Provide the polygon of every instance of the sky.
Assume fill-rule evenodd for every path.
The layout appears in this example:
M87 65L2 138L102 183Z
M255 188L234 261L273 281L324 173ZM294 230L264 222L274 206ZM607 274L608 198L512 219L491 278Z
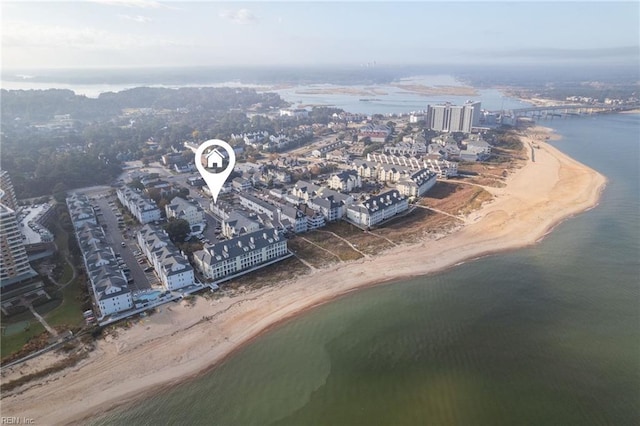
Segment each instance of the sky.
M305 2L235 2L128 0L86 0L67 2L3 1L0 7L2 36L0 56L2 69L111 68L177 66L348 65L453 64L476 63L584 63L637 64L639 60L640 2L524 2L514 1L492 2L441 2L429 1L407 2Z

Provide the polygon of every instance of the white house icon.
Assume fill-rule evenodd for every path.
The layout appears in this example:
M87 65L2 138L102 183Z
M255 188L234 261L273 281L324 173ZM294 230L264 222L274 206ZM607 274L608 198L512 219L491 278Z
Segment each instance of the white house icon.
M213 149L212 151L205 155L206 159L206 167L209 168L221 168L223 165L223 156L217 149Z

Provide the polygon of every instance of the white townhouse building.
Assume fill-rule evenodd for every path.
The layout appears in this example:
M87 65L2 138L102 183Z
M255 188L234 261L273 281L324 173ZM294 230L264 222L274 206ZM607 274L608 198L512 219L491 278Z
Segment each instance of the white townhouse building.
M107 241L103 228L98 224L94 213L92 219L86 216L93 210L87 196L74 194L66 199L75 231L76 238L83 258L83 262L88 276L88 283L92 297L99 311L98 317L101 318L133 308L132 294L127 284L127 279L116 258L112 248Z
M237 210L232 210L227 217L223 219L221 229L223 235L228 238L232 238L241 235L254 232L258 230L262 227L254 213L253 218L249 215Z
M466 148L460 151L460 158L465 161L483 161L487 159L491 154L491 145L485 141L478 135L471 135L471 137L462 141L462 145Z
M85 223L97 224L95 213L88 199L85 195L80 195L74 193L66 199L67 206L70 214L70 217L75 229L77 229Z
M419 197L423 195L433 187L437 180L437 175L433 172L427 169L422 169L413 173L408 177L399 180L396 186L401 194L408 197Z
M238 197L242 206L260 215L266 215L273 227L278 227L282 229L288 229L298 233L307 231L307 227L306 216L295 207L281 203L273 204L248 193L240 193Z
M265 229L242 235L226 241L206 246L202 249L194 253L194 262L198 270L209 279L215 280L237 274L265 263L283 259L289 255L286 241L275 229Z
M340 219L345 215L346 209L349 205L353 204L354 200L351 195L341 193L334 190L323 187L301 180L296 183L292 189L292 195L298 197L306 202L307 206L320 213L324 216L326 223Z
M347 219L360 226L366 227L370 227L407 210L408 210L408 199L401 194L396 190L392 190L372 197L362 203L351 206L347 209Z
M332 189L343 192L350 192L357 188L361 188L362 186L361 178L355 170L346 170L338 173L334 174L329 178L327 182L327 186Z
M169 204L165 205L165 210L167 218L185 219L191 227L205 223L204 212L200 206L192 202L190 202L180 197L174 197Z
M130 188L119 188L116 193L119 200L136 218L141 224L145 224L151 222L159 220L161 217L161 213L155 202Z
M167 234L161 229L152 227L151 225L144 225L137 234L137 240L138 244L149 261L152 264L157 275L166 290L177 290L183 287L194 284L195 280L193 269L187 260L177 249L170 240Z

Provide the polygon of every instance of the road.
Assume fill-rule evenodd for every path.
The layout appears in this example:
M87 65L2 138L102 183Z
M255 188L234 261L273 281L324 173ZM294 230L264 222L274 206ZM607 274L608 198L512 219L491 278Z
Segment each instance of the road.
M145 290L151 288L153 283L158 281L153 272L147 273L142 270L149 266L146 262L142 265L138 264L138 259L134 256L133 251L139 250L135 238L135 232L142 226L138 225L131 226L130 230L126 232L128 236L125 240L121 231L118 227L117 219L114 209L118 209L114 206L107 203L115 201L115 196L109 196L105 198L106 193L95 194L92 204L99 207L102 214L98 216L100 223L107 226L105 231L107 241L111 246L116 254L120 254L124 262L131 272L133 283L129 284L129 288L133 291ZM121 246L124 241L125 247Z

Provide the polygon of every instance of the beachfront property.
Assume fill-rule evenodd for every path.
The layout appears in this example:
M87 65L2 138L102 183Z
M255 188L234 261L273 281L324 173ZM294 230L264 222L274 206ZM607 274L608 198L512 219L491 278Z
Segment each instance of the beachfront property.
M437 178L436 174L426 169L422 169L413 173L409 176L400 179L397 184L396 187L401 194L407 197L420 197L426 193L435 185Z
M161 212L154 201L130 188L118 188L116 192L118 198L122 205L126 207L141 224L144 224L155 221L160 220L161 216Z
M139 246L153 267L158 277L166 290L176 290L191 285L195 282L193 269L187 260L173 244L166 233L162 230L147 224L137 233L137 241Z
M235 276L254 269L259 266L269 264L283 259L289 256L286 240L274 229L265 229L241 235L227 241L204 246L202 250L194 252L193 259L197 269L208 279L217 280L227 277Z
M353 205L347 208L347 219L360 227L370 227L380 223L396 215L408 210L408 199L397 190L392 190L375 196L373 196L361 203Z
M481 114L481 102L468 101L463 105L454 105L447 103L441 105L427 106L426 122L428 129L444 132L457 132L470 133L472 128L478 125Z
M94 212L89 200L85 195L71 194L66 200L80 250L82 254L84 265L88 275L91 295L100 313L97 318L101 319L109 315L128 310L133 307L132 295L127 283L126 277L118 262L113 250L107 241L103 228L98 224L94 213L92 221L86 217L89 212Z
M332 189L343 192L350 192L354 190L362 187L361 178L356 171L352 170L345 170L338 173L332 174L330 178L327 181L327 186Z
M482 139L482 135L479 134L475 135L470 135L469 138L463 140L462 145L465 149L461 150L460 156L461 160L468 161L483 161L487 159L491 154L491 145Z
M167 218L173 218L186 220L192 228L196 226L200 225L201 229L204 228L205 223L204 212L198 204L188 201L180 197L174 197L169 204L165 205L165 210Z
M38 274L31 268L22 235L18 226L17 216L15 211L4 204L4 192L0 189L0 287L2 287L4 292L5 288L16 284L16 288L20 287L18 283L24 280L35 277Z

